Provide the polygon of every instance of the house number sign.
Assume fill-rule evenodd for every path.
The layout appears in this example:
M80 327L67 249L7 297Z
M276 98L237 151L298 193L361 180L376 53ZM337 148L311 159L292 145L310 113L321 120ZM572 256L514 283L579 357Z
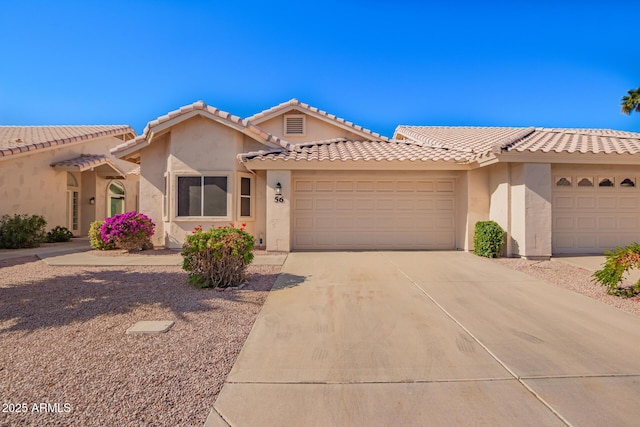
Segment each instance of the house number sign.
M277 195L274 197L275 203L284 203L284 197L280 195Z

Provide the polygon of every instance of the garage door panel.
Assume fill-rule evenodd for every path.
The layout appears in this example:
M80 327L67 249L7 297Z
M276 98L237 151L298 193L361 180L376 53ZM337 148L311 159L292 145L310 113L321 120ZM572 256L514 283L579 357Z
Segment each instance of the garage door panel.
M295 182L294 189L297 192L313 192L313 181L309 180L299 180Z
M574 207L574 198L570 196L557 196L553 198L553 205L554 209L569 209Z
M302 210L312 211L314 206L313 200L311 199L297 199L295 202L295 209L298 211L304 211Z
M616 209L616 198L613 196L608 196L604 197L600 196L602 197L598 197L598 200L597 205L599 209L607 210L608 209Z
M315 190L318 192L333 192L334 190L334 182L332 181L316 181Z
M441 192L452 193L454 190L453 182L451 181L437 181L436 186L436 190L437 192Z
M399 173L389 173L389 179L327 179L319 177L315 179L301 179L303 186L294 178L293 241L293 249L455 249L455 198L453 179L398 179Z
M637 209L638 207L638 198L636 197L628 197L624 196L626 197L620 197L619 200L619 208L626 209Z
M354 185L353 181L336 181L336 187L335 187L337 192L353 192L354 190Z
M556 216L554 219L554 229L560 229L565 231L572 230L573 230L575 226L574 223L575 218L573 217L561 216Z
M614 216L602 216L597 219L597 228L601 231L615 231L617 228L617 218ZM591 227L586 227L587 230L592 231L596 228L594 223Z
M638 229L638 217L636 216L623 216L619 217L619 228L624 231L625 230L630 232L637 231Z
M452 199L443 199L439 200L436 200L436 205L435 209L441 211L450 211L452 212L454 208L454 200Z

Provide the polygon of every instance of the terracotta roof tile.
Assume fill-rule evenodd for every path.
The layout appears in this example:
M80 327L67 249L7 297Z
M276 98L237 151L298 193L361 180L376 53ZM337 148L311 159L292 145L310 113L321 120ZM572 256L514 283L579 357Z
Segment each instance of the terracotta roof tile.
M52 167L63 170L76 170L80 172L103 166L107 166L109 169L114 171L119 177L125 177L127 173L122 170L108 157L104 155L87 154L51 164Z
M408 141L353 141L341 138L314 142L295 145L291 151L284 150L264 151L245 153L238 156L242 162L259 161L390 161L396 160L405 161L448 161L462 163L466 163L471 157L469 153L454 151L443 148L426 146Z
M262 119L266 118L291 107L296 107L296 109L309 112L327 118L362 134L366 137L376 140L380 139L381 140L389 141L389 138L372 131L368 129L326 112L317 108L301 102L298 99L294 98L290 100L265 110L246 118L249 122L258 122Z
M602 129L588 129L538 128L529 136L507 148L508 151L527 152L559 152L575 153L636 154L640 153L640 133Z
M396 130L396 137L421 143L427 146L445 148L452 150L472 153L477 157L488 154L492 152L497 153L504 151L527 152L553 152L607 154L633 154L640 153L640 133L602 129L539 128L455 127L421 126L399 126Z
M108 136L114 136L130 134L135 135L134 131L130 126L122 125L96 125L94 126L0 126L0 157L41 149L53 146L88 140Z

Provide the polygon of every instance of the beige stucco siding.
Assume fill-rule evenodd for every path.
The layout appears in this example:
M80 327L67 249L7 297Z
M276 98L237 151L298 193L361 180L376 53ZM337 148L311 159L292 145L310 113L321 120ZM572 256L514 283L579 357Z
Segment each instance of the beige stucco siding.
M108 154L110 149L123 141L112 136L91 141L70 144L51 149L40 149L24 155L11 156L0 161L0 214L12 214L43 215L47 221L47 227L68 226L66 194L67 186L67 172L54 170L50 165L54 163L74 158L84 154ZM76 234L87 235L90 222L100 217L105 210L106 186L110 181L96 176L95 171L73 172L79 184L79 229ZM134 207L137 194L136 178L130 176L125 180L121 180L127 188L127 207ZM133 165L127 166L126 162L115 161L125 171L132 169ZM89 205L90 197L96 197L96 205Z
M312 141L326 140L340 137L352 140L359 140L368 139L342 128L323 120L305 114L306 128L305 135L300 136L292 135L284 135L284 115L291 114L304 114L297 111L292 111L283 115L279 115L266 121L259 123L260 128L274 135L285 139L293 143L298 143Z

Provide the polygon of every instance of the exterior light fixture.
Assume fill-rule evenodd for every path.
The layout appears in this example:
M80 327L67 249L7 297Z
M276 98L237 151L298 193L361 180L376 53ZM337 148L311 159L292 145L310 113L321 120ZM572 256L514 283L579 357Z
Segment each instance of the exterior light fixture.
M95 197L91 197L89 200L89 204L91 205L95 205L95 199L96 201Z
M275 187L275 195L274 199L275 203L284 203L284 198L282 195L282 187L280 183L281 182L278 182Z

